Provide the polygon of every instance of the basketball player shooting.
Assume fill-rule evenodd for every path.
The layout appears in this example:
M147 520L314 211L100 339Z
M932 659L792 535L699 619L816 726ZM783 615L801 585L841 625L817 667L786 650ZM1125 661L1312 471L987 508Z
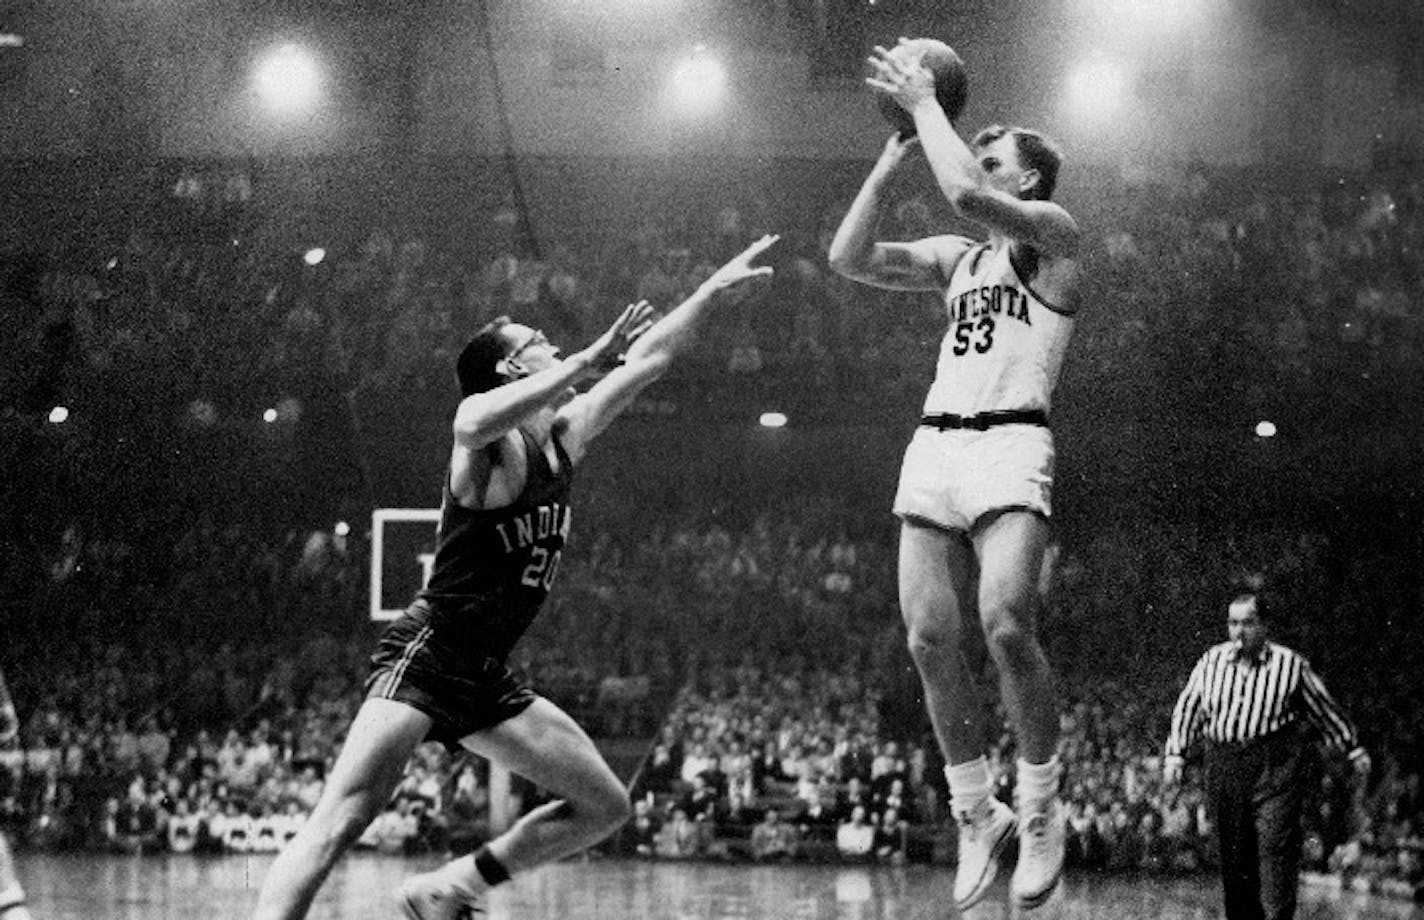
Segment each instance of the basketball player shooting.
M593 440L688 348L725 291L773 274L771 267L750 264L778 240L767 235L717 270L691 296L654 323L648 303L633 304L592 345L565 358L540 331L500 317L477 332L458 358L456 372L462 396L454 417L434 566L428 585L403 615L387 627L373 656L367 692L313 814L269 869L256 909L256 920L291 920L304 916L329 869L387 803L414 748L425 738L471 751L547 789L557 799L534 809L474 853L406 881L396 899L407 920L448 920L482 911L485 892L513 875L591 846L622 825L630 813L628 794L584 731L558 707L517 682L504 661L537 614L553 583L571 520L571 475ZM585 394L575 395L574 385L601 376Z
M892 134L838 229L829 250L830 267L846 277L882 289L941 292L949 323L921 420L905 454L894 507L900 526L899 594L910 650L922 682L928 714L946 760L952 810L959 824L959 858L953 894L961 912L983 899L994 879L1002 851L1017 830L1021 847L1009 890L1016 906L1028 910L1046 902L1059 883L1064 857L1064 818L1058 798L1058 714L1051 670L1035 633L1037 583L1048 538L1054 447L1048 421L1051 396L1071 333L1077 297L1079 231L1070 214L1050 200L1062 158L1058 150L1039 133L1021 128L989 127L965 144L937 95L936 80L912 45L903 38L894 50L876 46L867 83L913 119L914 137ZM876 241L876 228L888 205L890 180L916 147L922 149L935 181L954 211L987 231L986 242L946 234L907 242ZM990 730L988 712L961 648L966 620L977 612L1018 745L1016 811L995 799L984 753Z

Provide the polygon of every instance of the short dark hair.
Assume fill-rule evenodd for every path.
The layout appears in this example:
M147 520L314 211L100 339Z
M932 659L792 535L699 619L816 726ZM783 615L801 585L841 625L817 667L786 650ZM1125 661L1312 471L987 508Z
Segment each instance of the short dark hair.
M974 138L971 147L976 150L1007 136L1013 136L1020 161L1025 166L1039 172L1039 182L1033 188L1033 198L1037 200L1050 200L1054 191L1063 158L1061 150L1056 143L1039 132L1025 128L995 124L981 130Z
M1264 623L1273 623L1277 614L1276 606L1269 596L1268 592L1261 587L1248 583L1235 585L1233 590L1229 592L1231 605L1247 602L1254 602L1257 617Z
M462 398L477 393L489 391L507 381L505 375L497 366L507 353L508 348L500 333L511 321L508 316L501 315L480 328L460 352L456 364L456 376Z

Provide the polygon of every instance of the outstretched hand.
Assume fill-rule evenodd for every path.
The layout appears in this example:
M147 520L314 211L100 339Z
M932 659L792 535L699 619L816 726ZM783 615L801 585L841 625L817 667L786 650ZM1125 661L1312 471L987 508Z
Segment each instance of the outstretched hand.
M779 240L779 235L769 234L763 236L717 270L705 281L703 286L710 291L715 292L727 289L754 278L773 276L773 268L769 266L751 266L751 262Z
M933 74L921 64L920 57L912 57L903 53L894 53L909 40L902 37L893 51L878 45L874 47L874 54L867 59L875 73L864 81L872 88L889 96L907 112L912 112L917 104L927 99L933 99L935 94L935 79Z
M879 161L884 167L892 167L900 162L907 153L920 145L920 141L917 135L904 136L898 131L891 134L882 150Z
M590 367L599 372L606 372L616 366L630 345L653 325L655 318L654 308L644 299L626 307L612 326L588 347L585 352L589 359Z

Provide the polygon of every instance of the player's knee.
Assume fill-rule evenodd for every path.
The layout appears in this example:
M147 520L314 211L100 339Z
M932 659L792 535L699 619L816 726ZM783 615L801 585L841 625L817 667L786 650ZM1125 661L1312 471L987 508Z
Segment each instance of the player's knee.
M632 809L627 792L621 785L604 790L596 797L585 803L584 806L609 833L624 825L632 817Z
M574 816L585 822L594 822L609 829L614 829L624 824L631 817L632 809L628 793L621 783L610 777L608 781L586 789L579 794L566 796L560 808L569 816Z
M339 855L354 846L376 815L370 814L356 802L340 804L323 813L320 809L312 815L304 829L310 843L323 853L333 856Z
M985 616L985 639L993 658L1000 667L1015 670L1028 666L1035 654L1036 640L1026 619L1006 612Z
M911 624L907 630L907 646L912 657L916 662L937 661L944 656L952 654L956 648L958 631L947 625L935 625Z

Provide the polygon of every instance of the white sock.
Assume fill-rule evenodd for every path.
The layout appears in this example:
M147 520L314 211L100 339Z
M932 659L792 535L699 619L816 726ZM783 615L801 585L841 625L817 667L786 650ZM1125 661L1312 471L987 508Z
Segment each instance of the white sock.
M1017 760L1017 786L1019 810L1022 815L1031 815L1042 810L1058 791L1060 763L1056 755L1044 764L1032 764L1022 759Z
M992 780L985 757L981 756L970 761L955 765L945 765L945 775L949 786L951 811L957 814L969 812L973 810L990 797L992 790Z
M25 892L17 882L16 884L0 889L0 917L18 920L27 920L31 916L27 909Z

